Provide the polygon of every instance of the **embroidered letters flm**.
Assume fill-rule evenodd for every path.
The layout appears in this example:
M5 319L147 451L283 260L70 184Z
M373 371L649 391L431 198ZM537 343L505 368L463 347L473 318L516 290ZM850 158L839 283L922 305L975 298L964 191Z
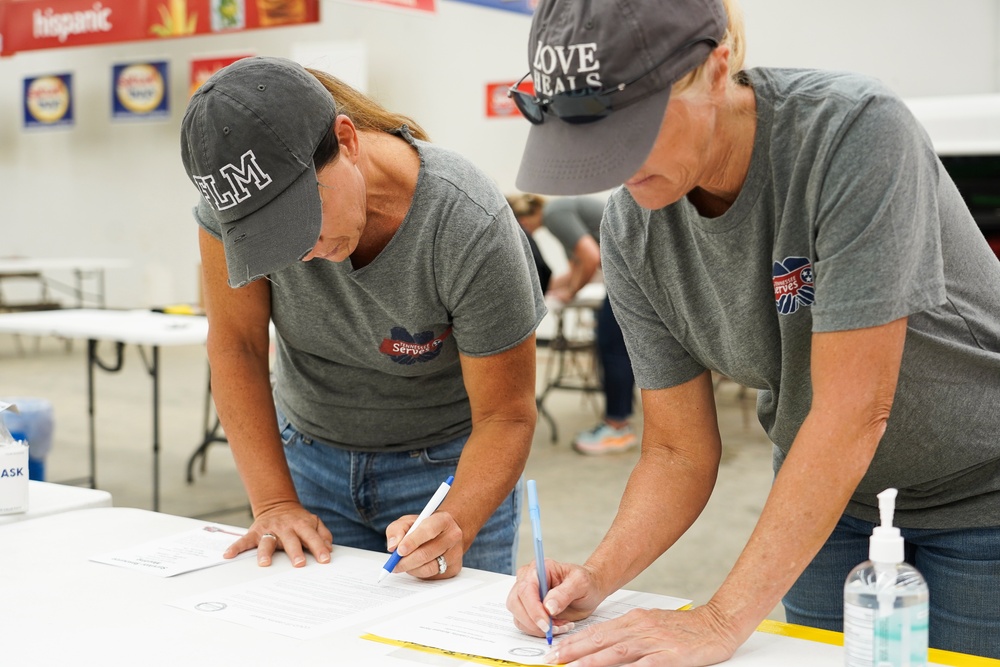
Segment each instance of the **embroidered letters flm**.
M220 168L219 173L228 185L228 188L220 192L214 175L200 176L192 176L193 180L207 201L220 211L230 208L252 196L253 192L247 187L252 181L258 191L262 190L272 182L271 178L259 165L253 151L249 150L241 156L239 167L231 163L227 164Z

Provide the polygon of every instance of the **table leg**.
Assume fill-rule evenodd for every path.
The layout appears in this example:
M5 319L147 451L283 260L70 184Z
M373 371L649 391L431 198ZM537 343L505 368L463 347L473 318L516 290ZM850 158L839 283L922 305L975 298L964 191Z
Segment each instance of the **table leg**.
M94 369L97 364L97 341L91 338L88 342L88 404L89 426L89 474L90 488L96 489L96 446L95 423L95 408Z
M87 399L88 421L88 456L89 472L88 476L80 479L64 480L59 483L70 485L85 483L92 489L96 489L96 420L95 377L94 368L100 368L109 372L117 372L122 368L124 343L116 343L116 362L112 365L106 365L100 359L97 351L98 341L94 339L87 339Z
M97 269L97 274L98 286L97 297L98 307L102 309L106 308L105 276L104 269Z
M159 511L159 485L160 475L159 464L160 444L159 433L160 435L159 420L159 379L158 368L159 346L152 346L152 365L151 372L153 387L153 480L153 511Z
M204 474L206 470L207 451L212 443L223 443L228 444L228 440L222 432L221 422L217 415L214 419L214 424L211 415L211 370L209 365L204 415L203 440L188 459L187 468L187 484L192 484L194 480L194 465L200 462L200 470Z
M152 444L153 466L153 488L152 507L153 511L159 511L160 490L160 463L159 458L160 454L159 391L159 345L150 345L151 352L150 359L147 361L143 348L139 346L140 353L152 382Z

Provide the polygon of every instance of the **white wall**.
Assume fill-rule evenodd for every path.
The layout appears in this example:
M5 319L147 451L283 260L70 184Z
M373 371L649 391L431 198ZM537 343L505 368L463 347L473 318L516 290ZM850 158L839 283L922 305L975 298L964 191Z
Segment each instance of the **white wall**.
M437 142L466 154L505 190L511 191L528 125L519 119L485 119L484 84L517 79L527 70L526 45L530 16L439 0L437 16L428 16L330 0L321 1L323 21L317 25L153 42L28 52L0 60L0 255L125 257L133 261L133 268L109 270L107 290L111 307L141 307L198 300L196 227L188 213L197 196L184 174L178 154L178 130L188 84L189 58L251 51L258 54L291 56L294 44L329 40L362 41L367 47L368 92L386 106L416 118ZM748 64L856 69L879 77L905 96L1000 92L1000 11L995 0L841 0L824 4L797 0L743 0L748 32ZM109 121L111 65L138 59L168 59L171 63L172 116L164 122L122 124ZM43 133L21 130L22 77L74 71L76 127Z
M1000 3L990 0L839 0L831 2L784 0L741 0L747 23L749 65L761 66L809 67L857 71L878 77L902 96L917 96L1000 92Z

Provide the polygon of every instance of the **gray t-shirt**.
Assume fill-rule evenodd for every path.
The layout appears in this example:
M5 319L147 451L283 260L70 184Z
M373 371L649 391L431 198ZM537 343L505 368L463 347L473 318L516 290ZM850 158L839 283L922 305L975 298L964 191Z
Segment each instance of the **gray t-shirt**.
M350 450L402 451L442 444L471 431L470 403L463 382L459 353L475 357L492 356L517 346L530 336L546 312L528 244L497 186L461 155L431 144L413 140L406 131L402 135L416 147L422 160L416 190L409 212L391 241L371 263L355 271L350 260L338 263L320 259L298 263L271 275L271 315L276 331L275 402L295 426L307 435Z
M600 225L605 204L590 197L567 197L549 200L545 205L543 211L543 225L559 240L567 255L572 255L580 239L588 234L600 243Z
M644 211L622 187L611 196L604 223L603 264L612 304L623 330L639 386L652 389L676 386L711 368L758 390L758 418L776 446L776 469L789 449L811 405L810 350L812 333L872 327L910 316L900 376L887 431L847 510L850 515L877 522L877 493L890 486L898 487L897 524L911 527L1000 526L1000 266L936 156L928 137L900 100L877 81L854 74L761 68L746 73L756 95L758 120L750 168L742 192L724 216L704 219L686 198L661 210Z

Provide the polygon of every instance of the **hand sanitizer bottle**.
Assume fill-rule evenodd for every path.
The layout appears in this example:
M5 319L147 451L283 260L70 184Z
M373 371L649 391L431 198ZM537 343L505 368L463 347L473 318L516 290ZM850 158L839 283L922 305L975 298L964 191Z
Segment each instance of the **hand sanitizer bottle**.
M848 575L844 590L844 631L845 663L847 667L926 667L928 652L928 610L929 592L925 580L915 568L904 562L904 541L898 528L892 526L897 489L890 488L878 494L881 525L875 528L870 540L869 560L860 564Z

